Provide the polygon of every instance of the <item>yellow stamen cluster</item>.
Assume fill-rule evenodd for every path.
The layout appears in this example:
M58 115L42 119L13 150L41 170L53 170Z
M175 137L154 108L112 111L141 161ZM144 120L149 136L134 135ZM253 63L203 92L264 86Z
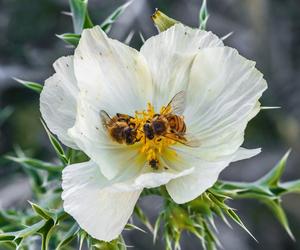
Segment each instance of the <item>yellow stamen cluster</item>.
M162 136L155 135L153 139L151 140L147 138L146 138L145 134L143 130L144 124L148 123L146 122L151 122L153 118L156 113L152 104L148 102L147 107L147 109L143 111L136 111L135 114L134 118L131 119L131 122L136 124L137 132L137 138L141 138L139 143L142 143L142 148L141 146L140 152L146 155L146 157L147 161L156 160L160 161L159 160L160 155L161 155L168 146L173 144L176 143L175 141ZM171 112L171 108L169 107L162 107L160 111L160 114L166 114Z

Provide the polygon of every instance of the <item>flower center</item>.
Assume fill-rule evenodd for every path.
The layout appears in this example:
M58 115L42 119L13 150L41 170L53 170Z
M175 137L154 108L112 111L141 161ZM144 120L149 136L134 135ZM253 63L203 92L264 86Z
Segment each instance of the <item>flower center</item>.
M141 146L140 152L145 155L147 160L149 164L153 169L157 169L160 167L168 168L162 165L160 161L161 156L166 150L169 146L174 144L177 142L168 135L171 134L171 129L169 121L171 117L171 107L167 106L161 108L160 113L156 113L152 104L148 102L147 109L142 111L136 111L134 118L130 118L130 123L136 124L136 137L138 142L142 143L142 148ZM176 154L173 150L172 153Z
M134 117L124 114L117 113L114 117L110 118L108 114L103 110L101 110L100 114L104 126L107 130L113 140L121 144L133 145L137 143L141 144L140 153L145 156L145 157L152 169L167 168L162 161L167 159L168 161L178 159L176 152L170 146L178 142L186 146L193 147L200 147L200 140L190 134L186 134L186 125L184 121L183 113L185 105L185 91L180 91L172 98L168 105L161 108L159 113L155 113L154 106L150 103L147 104L147 109L142 111L136 111ZM164 158L161 157L163 154Z
M170 104L161 108L160 113L156 113L152 104L148 102L147 109L142 111L136 111L134 117L124 114L117 113L114 117L110 118L106 112L102 110L100 114L104 126L107 130L113 140L121 144L133 145L137 143L141 144L140 153L143 154L148 162L149 166L156 170L160 168L168 168L162 164L162 154L169 159L176 157L176 152L169 147L177 142L186 143L185 133L186 127L184 121L183 116L174 114L172 113L173 109Z

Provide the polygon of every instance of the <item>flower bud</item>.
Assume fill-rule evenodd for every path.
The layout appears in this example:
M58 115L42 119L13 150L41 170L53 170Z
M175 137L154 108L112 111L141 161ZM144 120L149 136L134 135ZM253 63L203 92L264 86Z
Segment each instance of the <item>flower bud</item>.
M177 23L180 23L174 19L171 18L166 15L162 12L157 9L156 10L152 16L151 17L153 21L159 32L161 32L166 30Z

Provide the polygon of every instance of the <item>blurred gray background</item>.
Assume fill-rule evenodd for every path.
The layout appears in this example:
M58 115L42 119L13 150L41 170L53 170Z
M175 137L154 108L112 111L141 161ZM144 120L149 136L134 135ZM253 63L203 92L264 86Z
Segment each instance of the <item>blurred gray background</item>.
M208 0L209 15L208 28L221 37L233 31L235 33L224 42L229 46L237 48L242 55L257 62L257 67L264 73L270 89L264 94L262 102L264 106L282 106L280 110L264 110L251 122L246 131L246 147L262 147L262 153L253 159L233 164L223 172L221 178L228 180L253 181L271 169L288 149L293 148L283 180L291 180L300 177L300 67L300 0ZM50 149L48 140L40 122L38 95L22 87L11 78L16 77L41 83L53 73L52 64L58 57L72 53L73 49L67 47L54 35L73 31L71 18L60 12L69 10L67 0L0 0L0 109L6 108L8 113L12 113L4 123L0 123L0 155L13 152L15 147L20 147L30 156L50 160L54 157L54 152ZM300 249L300 196L290 195L284 198L284 205L293 231L298 242L293 242L265 206L250 200L235 201L230 204L237 209L244 222L260 243L254 241L244 232L235 226L231 229L222 223L218 223L219 235L224 248L232 250L269 249L279 250L288 249ZM201 0L136 0L112 28L110 36L124 41L131 30L135 32L130 45L139 49L142 43L139 37L139 31L147 38L156 33L150 18L156 6L170 16L188 25L196 27L198 23L198 14ZM10 208L24 205L26 200L30 198L30 189L28 181L19 166L0 160L0 208ZM120 0L90 0L89 9L94 23L100 23L118 6L125 2ZM160 242L153 247L151 235L135 232L126 233L127 243L137 249L163 249ZM153 220L160 207L160 201L153 198L140 201ZM199 241L187 234L183 241L183 250L201 249Z

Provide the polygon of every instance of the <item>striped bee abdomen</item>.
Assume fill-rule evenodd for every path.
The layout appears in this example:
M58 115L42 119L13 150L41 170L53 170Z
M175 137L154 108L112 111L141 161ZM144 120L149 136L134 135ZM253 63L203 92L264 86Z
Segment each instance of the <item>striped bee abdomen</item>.
M166 116L169 123L170 129L180 133L185 133L186 131L186 126L182 116L175 115L171 114L170 114Z

